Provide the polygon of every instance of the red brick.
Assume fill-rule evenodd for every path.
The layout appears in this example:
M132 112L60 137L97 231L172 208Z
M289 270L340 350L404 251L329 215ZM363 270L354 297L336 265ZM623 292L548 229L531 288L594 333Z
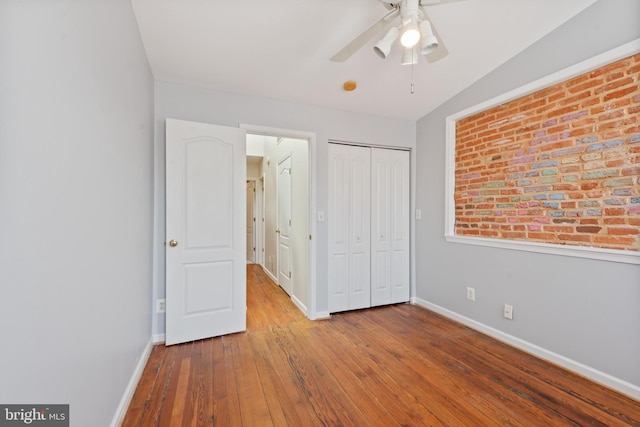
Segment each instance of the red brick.
M456 163L457 167L455 203L463 209L456 210L457 224L467 226L455 229L457 233L496 238L537 241L640 251L638 238L640 231L640 215L629 215L627 206L604 205L604 200L612 197L610 186L604 185L610 170L617 176L632 177L640 175L640 144L634 144L630 138L640 134L640 92L637 81L640 70L640 53L561 83L495 107L458 122ZM533 162L556 161L557 176L538 174L526 177ZM593 143L602 143L622 138L626 143L616 147L598 147L599 158L580 158ZM563 193L559 208L564 212L564 217L549 217L542 203L559 203L547 197L553 193ZM587 198L603 207L579 207L578 202ZM484 188L487 182L506 182L506 187ZM478 177L462 180L462 174L480 173ZM528 180L531 184L522 184L531 192L527 193L516 183ZM474 215L475 209L489 211L491 215ZM498 203L518 206L511 209L497 208ZM474 204L473 197L484 196L485 202ZM545 194L544 200L535 200L535 195ZM579 180L585 174L589 174L589 181ZM526 232L531 224L537 225L535 230ZM582 112L574 118L568 115L574 112ZM628 203L628 197L622 196L622 203ZM534 138L540 145L530 145ZM595 171L605 171L600 178ZM602 216L592 209L602 209ZM522 161L528 157L532 158L531 162ZM556 156L560 150L568 150Z
M522 232L506 232L506 231L502 233L503 238L510 239L525 239L526 237L526 233Z
M596 182L586 182L581 184L581 190L585 190L585 191L594 189L598 187L600 183Z
M605 83L603 79L590 79L586 74L584 76L577 78L572 81L568 82L567 86L567 90L571 93L577 93L600 86Z
M622 134L619 129L614 129L616 130L605 132L602 136L603 140L608 140L615 139L621 136Z
M634 81L631 77L621 79L617 80L614 79L611 83L609 83L595 89L593 93L598 94L605 92L609 92L615 89L625 86L629 85L633 85ZM631 86L627 89L631 89L631 93L637 89L633 86ZM624 76L621 72L618 76Z
M620 245L629 246L637 243L636 239L632 237L608 236L594 236L594 242L599 243L606 243Z
M625 210L624 208L605 208L604 211L605 215L610 216L615 216L624 215L626 211Z
M602 227L594 226L577 226L576 228L576 232L581 233L589 233L594 234L599 233L602 229Z
M547 241L554 240L555 236L555 234L554 233L534 232L529 232L528 234L528 238L530 239L534 239L543 241Z
M635 176L640 175L640 166L635 166L637 167L626 168L622 169L622 175L625 176Z
M623 217L608 217L603 219L603 223L607 225L625 225L627 220Z
M573 227L569 226L548 225L544 225L542 230L555 233L572 233L575 231Z
M559 234L558 237L559 240L567 241L584 242L590 242L591 240L591 236L582 234L583 235L569 234Z
M613 99L618 99L635 92L638 88L636 86L632 86L630 87L624 88L617 91L612 92L608 93L603 96L603 102L607 102Z
M608 234L611 235L636 235L640 234L640 230L637 228L621 228L611 227L609 228L608 229Z

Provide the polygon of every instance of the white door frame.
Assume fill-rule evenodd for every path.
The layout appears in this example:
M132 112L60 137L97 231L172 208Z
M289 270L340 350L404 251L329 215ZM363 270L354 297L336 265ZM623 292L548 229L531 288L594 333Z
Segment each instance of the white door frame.
M317 313L316 265L317 247L316 203L317 195L316 146L316 134L312 132L262 126L240 123L239 128L244 129L249 134L257 134L290 138L304 140L308 141L308 151L309 195L309 234L311 238L309 242L309 276L308 291L309 299L307 317L312 320L319 318L324 318L329 316L328 312Z

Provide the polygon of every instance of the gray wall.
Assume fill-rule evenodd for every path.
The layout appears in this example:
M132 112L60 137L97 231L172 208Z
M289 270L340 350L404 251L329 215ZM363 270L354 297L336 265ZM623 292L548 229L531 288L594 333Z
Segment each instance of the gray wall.
M324 108L241 95L219 92L191 86L155 81L155 166L155 230L154 253L154 298L164 298L165 286L164 240L165 236L164 195L165 170L164 146L165 142L164 121L166 117L235 127L240 123L316 133L316 158L313 164L317 173L317 210L327 211L327 145L329 139L411 148L415 147L415 125L413 121L392 119L352 113ZM317 252L316 297L317 311L328 310L327 265L327 222L317 223ZM164 315L154 315L153 333L159 335L164 333Z
M105 426L111 422L136 365L151 337L151 274L153 146L153 82L129 0L92 1L68 0L1 0L0 5L0 237L0 327L3 345L0 354L0 402L26 404L69 403L72 426Z
M449 243L444 240L445 117L640 37L640 3L636 0L601 0L419 121L417 127L417 181L416 208L423 210L424 220L417 222L416 250L417 268L417 296L421 299L632 384L640 387L640 267L635 265ZM506 303L514 305L514 321L502 319L502 306ZM466 286L476 287L476 302L466 300Z

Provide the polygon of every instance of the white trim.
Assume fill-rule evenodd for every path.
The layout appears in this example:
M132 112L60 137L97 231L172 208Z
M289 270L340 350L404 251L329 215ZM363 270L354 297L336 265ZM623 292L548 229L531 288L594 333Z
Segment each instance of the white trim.
M166 337L164 333L162 334L156 334L152 335L152 340L153 344L156 344L163 343L166 341Z
M246 130L247 133L258 134L273 136L287 137L295 139L303 139L308 141L309 201L309 233L312 238L309 243L309 309L304 312L309 319L313 319L317 318L316 314L317 304L316 274L317 234L316 216L317 197L316 144L316 134L312 132L262 126L240 123L239 127ZM266 268L265 271L277 284L277 279L270 274Z
M442 315L498 340L539 358L553 363L587 378L592 381L626 395L636 400L640 401L640 387L576 361L511 335L442 307L417 297L413 303Z
M292 295L291 298L292 302L297 306L300 311L302 311L308 318L308 310L307 308L296 296Z
M276 286L279 286L277 282L277 278L268 270L269 269L263 268L263 270L267 276L271 279Z
M322 311L316 313L316 317L313 319L310 320L326 320L331 318L331 313L330 315L329 311Z
M640 264L640 252L625 251L567 245L537 243L526 241L491 239L455 235L454 229L455 221L455 205L454 201L455 185L455 145L456 121L544 88L577 76L586 72L634 54L640 52L640 38L535 81L476 105L446 117L445 126L446 135L445 188L445 230L444 235L447 242L451 242L518 250L586 258L625 263Z
M446 235L445 238L447 242L494 247L504 249L516 250L549 254L602 260L606 261L633 264L640 264L640 252L625 251L590 247L572 246L567 246L535 242L493 239L488 238Z
M110 425L112 427L120 426L125 416L132 398L134 394L139 381L141 377L150 355L153 347L153 341L150 339L143 351L134 370L123 395L120 401Z

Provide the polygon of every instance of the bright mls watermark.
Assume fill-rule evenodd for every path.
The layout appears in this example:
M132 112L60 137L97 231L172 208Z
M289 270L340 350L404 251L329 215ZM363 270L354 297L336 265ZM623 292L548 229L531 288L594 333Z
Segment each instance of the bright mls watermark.
M0 404L0 427L30 426L45 427L69 427L69 404L42 405L35 405L31 404L19 405L14 404L10 405L4 405Z

